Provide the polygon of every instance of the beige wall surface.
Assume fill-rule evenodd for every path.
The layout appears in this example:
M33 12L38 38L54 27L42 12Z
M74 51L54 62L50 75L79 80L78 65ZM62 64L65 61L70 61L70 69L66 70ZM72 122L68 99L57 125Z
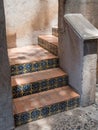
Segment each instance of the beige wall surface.
M5 11L6 19L6 29L8 42L8 46L9 48L14 47L19 47L27 45L36 44L37 42L37 38L39 34L43 34L46 33L51 32L51 27L57 24L58 16L58 1L56 0L13 0L4 0Z

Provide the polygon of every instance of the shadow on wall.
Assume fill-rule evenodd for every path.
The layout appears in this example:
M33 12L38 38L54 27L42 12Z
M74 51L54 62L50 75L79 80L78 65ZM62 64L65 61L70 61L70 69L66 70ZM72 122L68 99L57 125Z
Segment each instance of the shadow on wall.
M8 48L19 46L31 45L33 43L31 42L37 43L37 38L39 34L45 34L46 32L50 32L52 26L56 24L57 24L58 18L58 1L56 0L27 0L14 0L14 2L10 0L4 0L5 6L6 21L7 33L8 44Z
M51 15L52 11L50 14L49 9L49 2L46 0L47 1L44 0L40 0L39 3L39 4L38 8L36 12L37 12L35 16L32 20L32 26L33 30L37 30L36 31L41 29L45 29L48 28L48 27L50 23L50 19L53 19Z

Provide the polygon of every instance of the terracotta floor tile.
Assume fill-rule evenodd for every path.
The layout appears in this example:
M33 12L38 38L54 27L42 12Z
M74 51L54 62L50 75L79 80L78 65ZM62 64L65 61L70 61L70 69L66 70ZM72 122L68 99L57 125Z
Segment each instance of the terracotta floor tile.
M45 106L54 104L60 102L64 101L77 97L79 97L79 95L75 92L71 88L67 86L67 89L66 86L65 86L61 88L55 88L57 89L50 90L43 92L42 92L38 94L32 94L31 96L27 96L22 98L19 98L22 100L16 99L14 100L15 110L14 108L14 113L20 113L26 111L30 111L36 108L40 108Z
M80 95L78 94L77 93L72 90L74 89L69 88L71 87L65 86L57 89L56 88L56 93L59 98L58 100L61 101L67 100L71 98L78 97Z
M18 48L14 48L8 49L9 60L11 65L17 64L32 63L36 61L48 59L55 58L57 58L57 56L55 56L46 50L41 47L37 45L31 45L33 46L29 46Z
M58 45L58 37L56 37L52 35L40 35L39 38L46 41L47 42L51 43L55 45Z
M24 106L27 112L29 109L29 111L35 109L36 108L40 108L41 106L40 100L37 98L33 99L33 98L29 100L28 99L25 103L25 106Z
M71 98L78 97L80 95L74 91L73 92L71 87L69 88L65 88L67 89L64 88L62 89L66 89L64 90L67 91L67 92L70 97Z
M52 104L53 102L57 102L58 100L58 98L54 89L52 90L50 90L45 93L46 92L42 92L40 95L40 100L43 106Z
M13 112L18 113L26 112L25 111L25 107L23 106L25 106L24 102L17 102L15 103L16 111Z
M58 68L53 68L55 69L51 69L37 72L29 73L20 75L12 76L11 79L12 86L20 85L24 84L38 81L46 79L54 78L55 77L62 76L66 75L67 77L67 73L63 72L62 70Z

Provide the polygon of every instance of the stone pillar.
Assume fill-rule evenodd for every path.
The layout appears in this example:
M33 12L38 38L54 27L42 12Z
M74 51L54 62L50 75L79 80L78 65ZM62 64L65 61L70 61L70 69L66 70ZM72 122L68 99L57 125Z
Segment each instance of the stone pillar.
M11 83L10 70L7 51L6 37L5 22L4 9L3 0L0 0L0 130L10 130L14 129L13 111L12 108L12 96Z
M84 15L82 16L85 16L94 26L98 28L98 12L97 14L98 10L98 0L58 0L59 2L59 18L58 22L59 24L59 28L60 32L64 33L62 32L64 29L63 20L64 20L63 18L64 14L73 13L80 13ZM97 50L97 58L98 56L98 49ZM97 84L98 82L98 77L97 79ZM97 48L98 48L98 44L97 43ZM58 37L61 37L61 35L59 34L60 36Z
M59 52L60 64L61 68L67 72L69 76L69 83L81 96L81 105L84 106L90 105L94 103L95 101L95 96L96 78L96 72L97 54L97 48L98 30L91 24L80 14L66 14L65 17L64 29L62 37L60 37ZM62 33L61 31L60 33Z
M80 13L84 15L82 16L85 16L94 26L98 28L98 12L97 14L98 10L98 0L65 0L65 4L63 5L65 9L65 13L64 11L65 14L72 13ZM62 0L61 1L62 3Z

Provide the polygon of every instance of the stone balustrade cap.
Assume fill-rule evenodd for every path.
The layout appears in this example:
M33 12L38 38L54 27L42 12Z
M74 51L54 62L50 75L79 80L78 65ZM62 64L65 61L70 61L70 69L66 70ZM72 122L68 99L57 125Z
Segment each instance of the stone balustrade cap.
M93 26L82 14L66 14L64 17L67 24L69 24L73 29L83 40L98 39L98 29Z

